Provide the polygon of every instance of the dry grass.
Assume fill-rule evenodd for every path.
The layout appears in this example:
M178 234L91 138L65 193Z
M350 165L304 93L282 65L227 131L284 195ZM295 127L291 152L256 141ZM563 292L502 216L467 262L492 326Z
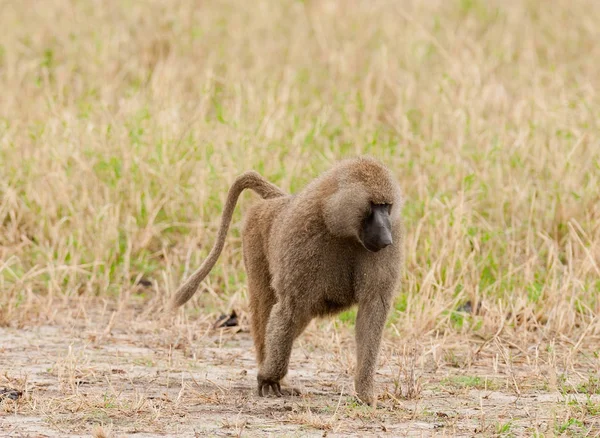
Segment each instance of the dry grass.
M203 349L217 315L235 308L245 329L246 286L240 251L240 219L252 196L244 195L219 264L173 326L155 318L166 299L187 273L201 262L212 244L226 190L237 174L253 167L286 190L295 191L339 158L366 152L382 159L395 171L406 193L406 274L386 336L384 404L430 403L433 387L458 393L488 390L486 384L518 398L531 391L559 392L566 398L549 430L554 433L589 433L599 413L594 401L568 404L570 394L594 393L592 377L600 370L600 134L600 4L592 0L554 0L551 7L540 0L365 1L241 2L76 0L2 3L0 27L0 326L24 329L49 324L101 348L119 332L139 347L138 337L157 337L155 353L175 351L189 360L212 360ZM88 416L97 408L120 413L126 420L135 409L145 432L171 430L168 422L155 421L157 409L173 409L167 419L190 413L178 404L149 403L131 393L106 408L96 392L84 404L77 397L77 368L65 349L49 353L40 346L26 354L49 354L55 362L56 412ZM352 373L354 362L351 328L355 313L347 312L335 321L317 322L297 345L298 353L326 373L331 393L348 394L347 379L335 383L336 372ZM351 417L361 411L344 400L336 411L294 410L286 421L335 434L341 420L374 425L378 420ZM27 393L27 402L0 401L2 408L53 418L48 397ZM72 429L107 437L124 430L119 416L110 414ZM492 418L476 418L477 427L489 434L508 435L515 425L492 409ZM7 379L22 378L8 358L17 353L4 340L0 345L0 369L8 369ZM233 414L222 423L233 434L246 434L251 426ZM227 389L189 399L227 405L231 390ZM231 334L214 340L223 352L240 337ZM251 385L254 368L250 353L244 383ZM466 418L460 413L453 417L458 428ZM67 428L54 418L53 431ZM324 403L335 410L338 397Z

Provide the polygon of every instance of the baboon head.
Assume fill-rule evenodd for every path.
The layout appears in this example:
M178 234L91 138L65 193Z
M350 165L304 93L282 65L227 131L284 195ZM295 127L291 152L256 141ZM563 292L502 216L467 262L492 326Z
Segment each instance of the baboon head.
M323 208L325 222L328 229L334 236L353 239L357 241L368 251L377 252L393 244L392 229L392 224L398 219L401 201L400 194L392 176L389 171L375 160L370 158L362 158L357 162L353 161L351 166L341 166L336 169L339 176L336 180L337 187L330 187L331 195L325 200Z

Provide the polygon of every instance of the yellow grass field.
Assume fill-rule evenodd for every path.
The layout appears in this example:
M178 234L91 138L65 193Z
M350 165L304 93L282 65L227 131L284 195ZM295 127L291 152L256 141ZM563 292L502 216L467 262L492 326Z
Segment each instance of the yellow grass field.
M0 437L302 436L600 436L600 2L593 0L260 0L253 2L226 0L2 0L0 8ZM296 192L339 159L360 154L376 156L391 168L404 188L406 238L402 283L387 327L377 376L378 408L363 407L353 396L355 310L312 323L295 345L287 381L302 389L302 395L283 399L258 397L240 238L242 217L257 195L242 195L222 255L198 295L169 319L163 308L182 280L204 260L214 241L226 192L238 173L254 168L287 192ZM217 318L236 311L238 325L215 329Z

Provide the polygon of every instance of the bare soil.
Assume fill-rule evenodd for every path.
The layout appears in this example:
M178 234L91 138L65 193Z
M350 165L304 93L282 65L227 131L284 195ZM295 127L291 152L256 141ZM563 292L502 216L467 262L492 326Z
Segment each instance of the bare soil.
M541 344L520 347L500 335L485 341L460 337L429 337L408 342L387 333L377 380L380 397L376 410L359 404L352 396L352 375L354 363L352 329L331 321L315 321L295 346L287 383L302 390L301 396L259 398L255 389L255 364L251 337L244 317L237 328L213 329L208 319L167 324L157 320L142 320L130 312L116 311L21 328L0 328L0 387L24 392L16 401L6 395L0 403L0 436L21 437L140 436L416 436L533 435L598 435L600 431L600 387L593 386L599 360L593 354L561 352L556 345L550 349Z

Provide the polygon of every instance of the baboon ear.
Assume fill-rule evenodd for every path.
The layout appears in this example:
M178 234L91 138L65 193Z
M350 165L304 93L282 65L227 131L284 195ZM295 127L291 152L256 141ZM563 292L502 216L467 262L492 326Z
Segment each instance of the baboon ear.
M367 194L360 184L349 184L339 189L332 195L325 200L323 207L323 212L326 225L331 234L338 237L354 237L359 238L360 226L364 218L368 213L370 205L367 198Z

